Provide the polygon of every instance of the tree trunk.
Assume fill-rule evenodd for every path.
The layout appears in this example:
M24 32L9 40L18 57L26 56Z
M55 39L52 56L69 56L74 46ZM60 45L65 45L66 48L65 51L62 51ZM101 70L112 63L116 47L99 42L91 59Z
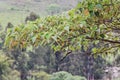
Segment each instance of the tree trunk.
M27 80L27 76L26 71L21 71L21 77L20 75L21 80Z

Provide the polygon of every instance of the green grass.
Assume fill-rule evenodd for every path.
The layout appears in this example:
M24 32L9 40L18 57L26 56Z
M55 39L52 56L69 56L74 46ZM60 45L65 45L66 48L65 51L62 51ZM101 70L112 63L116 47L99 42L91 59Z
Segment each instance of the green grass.
M38 7L40 6L29 5L33 3L31 2L32 3L27 3L24 5L18 3L19 4L16 4L17 2L15 4L11 3L14 1L0 1L0 23L4 29L6 27L8 22L10 22L14 25L18 25L22 23L24 23L26 16L27 16L31 13L29 12L34 12L40 15L42 13L46 14L42 11L41 13L41 9L40 11ZM24 4L24 2L22 3Z
M7 26L8 21L9 22L12 22L13 25L17 25L21 23L24 23L25 18L28 14L29 13L21 12L4 12L0 13L1 18L0 16L0 22L3 27Z
M51 4L53 4L56 2L45 0L44 0L40 2L36 2L32 0L0 0L0 23L4 29L9 21L10 22L14 25L17 25L21 23L24 23L25 19L25 17L29 15L31 13L29 12L34 12L39 15L41 16L45 16L48 15L47 10L46 12L47 7ZM67 1L69 2L67 2L63 0L63 1L57 4L61 6L61 8L67 7L72 2ZM76 3L72 3L72 5L73 4L74 4Z

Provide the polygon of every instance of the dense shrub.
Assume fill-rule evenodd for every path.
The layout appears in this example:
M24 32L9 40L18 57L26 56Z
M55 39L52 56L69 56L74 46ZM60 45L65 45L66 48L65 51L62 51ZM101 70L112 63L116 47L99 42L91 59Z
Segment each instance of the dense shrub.
M87 80L83 77L79 76L73 76L73 75L69 73L64 71L60 71L60 72L53 73L50 79L51 80Z
M10 74L11 70L10 66L13 62L13 60L12 60L8 57L1 51L0 52L0 80L9 80L11 79L7 79L7 76Z
M36 14L37 13L31 12L29 16L26 17L25 21L27 24L27 21L34 21L40 17Z
M20 72L16 70L10 70L10 72L4 75L2 75L2 80L21 80L20 77Z
M50 75L43 71L39 71L41 72L33 72L31 73L33 77L31 78L34 80L34 79L37 80L49 80L50 79Z

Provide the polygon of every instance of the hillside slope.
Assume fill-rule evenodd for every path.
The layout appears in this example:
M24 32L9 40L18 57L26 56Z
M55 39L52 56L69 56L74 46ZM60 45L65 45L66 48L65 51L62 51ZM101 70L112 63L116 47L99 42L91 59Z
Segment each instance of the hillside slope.
M0 24L5 27L6 26L8 22L12 22L14 25L18 25L20 23L24 23L24 20L26 16L30 14L30 12L36 12L34 13L41 15L39 16L44 16L48 15L48 12L46 10L49 5L54 4L58 4L56 5L60 6L60 7L62 11L60 12L66 11L74 7L75 7L79 0L0 0L0 18L1 16L0 20Z

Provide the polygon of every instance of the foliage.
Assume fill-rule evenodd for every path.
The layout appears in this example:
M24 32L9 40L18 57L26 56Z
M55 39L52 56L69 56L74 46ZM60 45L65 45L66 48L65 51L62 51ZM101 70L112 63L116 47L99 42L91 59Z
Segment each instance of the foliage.
M50 75L43 71L39 71L41 72L34 72L30 73L32 74L33 77L34 75L35 80L49 80L49 79L51 75Z
M19 72L16 70L10 70L10 72L1 76L3 77L2 80L15 80L13 79L17 80L20 80L20 72Z
M12 65L13 61L14 60L12 60L8 57L1 51L0 52L0 79L3 79L4 80L4 76L9 75L9 74L11 70L10 66Z
M88 59L86 59L90 57L87 55L84 54L86 53L81 53L75 52L77 53L72 53L67 56L64 60L65 61L62 61L59 65L59 69L62 71L66 71L73 74L73 75L77 75L86 76L84 77L88 76L85 74L87 74L89 70L90 70L92 74L94 74L94 78L97 79L102 79L104 71L104 69L108 64L109 63L104 60L106 59L104 59L100 56L96 56L96 58L92 57L94 61L95 62L92 62L88 63ZM89 66L93 67L91 69L91 70L86 67L89 65L87 64L91 64Z
M33 12L31 12L29 16L26 17L25 22L30 21L35 21L38 17L39 19L39 16Z
M8 54L0 53L0 79L5 80L14 80L12 79L20 80L22 74L23 75L28 78L30 77L30 80L50 80L63 80L85 80L85 78L80 76L75 76L71 75L70 73L75 74L82 75L85 73L87 73L90 69L86 69L87 64L90 64L90 66L95 78L97 79L102 77L103 72L103 68L105 67L107 63L100 57L102 56L95 56L96 58L93 57L94 54L103 53L114 53L119 52L120 42L119 34L120 32L120 1L118 0L85 0L87 1L80 2L77 6L77 7L67 12L60 15L56 15L38 18L37 14L32 13L28 16L31 21L33 21L34 22L27 22L29 23L19 25L14 27L9 22L9 28L7 28L7 35L5 32L0 32L0 49L3 49L3 42L4 44L6 49L7 47L11 52L6 53ZM46 73L41 71L41 70L45 70L46 72L51 73L55 71L56 64L55 63L55 56L52 55L50 51L51 49L47 52L41 48L37 48L39 49L34 51L32 50L36 47L42 46L46 46L46 45L51 47L55 52L58 51L68 53L72 51L76 51L79 50L84 55L75 55L77 54L67 56L69 58L65 58L62 62L58 64L58 69L68 71L69 73L63 71L61 72L53 73L53 75L50 75ZM52 5L48 5L48 9L52 12L58 10L58 13L61 7L55 4L50 4ZM119 59L119 55L117 59L116 58L116 63L120 64ZM92 55L91 61L91 63L89 59L87 63L87 58L91 57ZM15 60L13 65L11 66L12 62L11 58ZM87 52L94 53L89 55ZM11 67L16 69L17 70L12 69L11 71ZM31 70L32 74L30 75L29 76ZM30 16L34 16L31 19ZM20 52L22 51L28 51L26 52ZM32 20L38 19L35 21ZM5 39L5 44L4 42L4 38ZM6 34L6 38L5 38L5 34ZM61 59L64 55L60 58ZM79 52L76 53L78 54Z
M53 49L56 51L61 51L66 52L70 50L75 51L75 50L79 50L81 49L81 45L83 45L85 50L87 50L89 46L90 43L92 43L96 45L97 46L93 48L92 51L94 54L99 53L109 53L114 51L118 49L120 47L119 36L114 32L117 28L118 31L120 26L119 23L120 14L119 10L120 4L119 0L110 0L112 1L106 0L101 0L103 1L95 0L88 0L80 3L79 3L77 7L69 11L65 14L59 15L50 16L41 18L33 22L30 22L27 24L22 25L14 27L13 29L8 30L5 41L5 47L10 48L8 49L13 49L17 48L21 49L26 48L30 46L32 47L36 47L39 45L50 45L52 49ZM100 43L100 44L97 43L101 42Z
M2 74L6 71L4 70L8 70L6 69L9 68L9 67L13 61L10 59L5 55L0 53L0 74Z
M62 72L53 73L51 79L49 80L73 80L73 79L72 75L67 72L62 71Z
M87 80L83 77L77 76L73 76L69 73L64 71L60 71L60 72L53 73L50 79L51 80Z
M29 22L26 24L22 24L11 29L8 29L4 44L6 48L8 48L10 50L19 50L19 49L23 51L28 50L32 51L35 47L42 46L50 46L55 52L58 51L66 53L68 53L72 51L76 51L79 50L83 52L87 55L87 65L84 66L89 66L93 68L94 62L93 56L99 53L101 53L104 55L108 54L109 53L113 53L119 50L120 44L119 32L120 30L120 21L119 23L120 17L120 1L118 0L87 0L79 3L77 7L67 12L60 15L49 16L45 17L41 17L35 21L31 22ZM91 70L93 69L88 68L86 72L90 72L89 73L91 77L92 76L94 75L90 73ZM101 71L98 69L97 73L99 73ZM69 75L69 80L71 79Z
M74 80L86 80L86 78L81 76L74 76Z

